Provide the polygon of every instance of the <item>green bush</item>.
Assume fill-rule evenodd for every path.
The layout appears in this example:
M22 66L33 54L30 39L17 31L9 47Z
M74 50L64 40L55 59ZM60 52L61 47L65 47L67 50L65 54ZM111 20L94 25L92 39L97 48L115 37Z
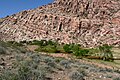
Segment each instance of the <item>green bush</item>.
M65 44L63 47L63 48L65 51L65 52L74 54L76 56L86 56L89 52L89 50L88 49L84 49L80 48L80 45L76 44Z
M34 40L32 43L32 44L37 45L40 47L34 51L43 52L56 53L63 52L63 49L61 45L56 42L54 42L50 40L48 41L44 40L38 41Z
M92 48L88 49L89 51L89 55L90 55L94 54L99 53L99 49L97 48Z
M63 45L57 45L56 47L58 52L61 53L65 53L64 48L63 50Z
M109 44L105 44L101 46L99 46L99 51L100 49L101 57L104 59L102 60L109 61L113 59L113 54L111 50L112 48L112 46L107 45Z
M74 45L75 44L65 44L63 47L64 51L68 53L72 53L72 49Z
M55 53L57 53L61 51L57 50L57 47L49 45L42 47L40 47L34 51L42 52Z
M72 48L72 53L76 56L82 56L80 52L80 47L78 45L74 45Z
M37 41L39 40L33 40L31 44L34 45L42 46L46 46L47 45L47 41L45 40Z
M51 46L49 45L45 47L44 46L44 50L45 52L56 53L58 52L57 48L55 46Z
M47 45L56 45L57 47L58 43L56 42L54 42L50 40L48 40L47 43Z
M31 45L35 45L42 46L53 45L54 45L54 46L59 44L56 42L54 42L50 40L46 41L48 40L39 40L41 41L37 40L33 40L31 43Z
M81 49L73 51L73 54L77 57L87 56L89 52L89 50L85 49Z

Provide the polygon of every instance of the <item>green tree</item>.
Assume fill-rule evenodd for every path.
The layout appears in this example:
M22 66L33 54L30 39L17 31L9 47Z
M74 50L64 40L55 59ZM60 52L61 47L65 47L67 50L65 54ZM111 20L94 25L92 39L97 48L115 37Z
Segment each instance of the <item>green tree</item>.
M75 44L65 44L63 47L64 51L68 53L72 53L72 49L74 45Z
M105 44L101 46L99 46L99 48L100 52L103 59L103 60L108 61L112 60L113 59L113 55L111 50L112 48L112 46L107 45L109 44Z

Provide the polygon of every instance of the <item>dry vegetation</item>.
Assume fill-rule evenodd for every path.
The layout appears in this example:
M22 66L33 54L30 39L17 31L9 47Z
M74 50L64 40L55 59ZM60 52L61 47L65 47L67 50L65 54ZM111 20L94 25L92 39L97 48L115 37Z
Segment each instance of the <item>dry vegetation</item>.
M104 67L102 67L94 65L74 59L75 58L69 59L68 59L57 57L51 57L41 53L44 53L42 52L36 52L28 51L26 45L25 47L26 42L19 43L15 42L0 42L0 76L0 80L120 80L120 71L117 69L112 69ZM57 54L59 53L54 53Z

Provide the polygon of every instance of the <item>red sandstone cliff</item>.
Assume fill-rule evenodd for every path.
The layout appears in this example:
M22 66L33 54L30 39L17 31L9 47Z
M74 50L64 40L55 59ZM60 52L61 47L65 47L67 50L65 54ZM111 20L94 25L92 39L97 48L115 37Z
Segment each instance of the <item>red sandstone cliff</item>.
M118 0L55 0L53 3L43 6L37 8L32 10L23 11L18 13L11 16L9 16L0 20L0 39L3 40L13 40L17 41L26 40L32 40L36 39L39 40L43 39L50 40L48 39L55 40L56 40L62 43L79 43L84 46L91 47L106 43L109 44L119 45L120 43L120 1Z

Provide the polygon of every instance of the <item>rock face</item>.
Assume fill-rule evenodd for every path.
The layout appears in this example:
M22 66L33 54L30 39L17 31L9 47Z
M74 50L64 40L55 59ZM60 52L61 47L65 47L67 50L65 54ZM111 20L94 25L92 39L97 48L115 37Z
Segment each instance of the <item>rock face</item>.
M13 40L17 41L26 40L28 41L33 40L39 40L43 39L50 40L55 40L61 43L79 43L85 47L92 47L97 46L103 44L107 44L120 45L120 0L56 0L52 3L44 6L42 6L32 10L23 11L4 18L1 20L0 21L0 39L2 40L9 41Z

